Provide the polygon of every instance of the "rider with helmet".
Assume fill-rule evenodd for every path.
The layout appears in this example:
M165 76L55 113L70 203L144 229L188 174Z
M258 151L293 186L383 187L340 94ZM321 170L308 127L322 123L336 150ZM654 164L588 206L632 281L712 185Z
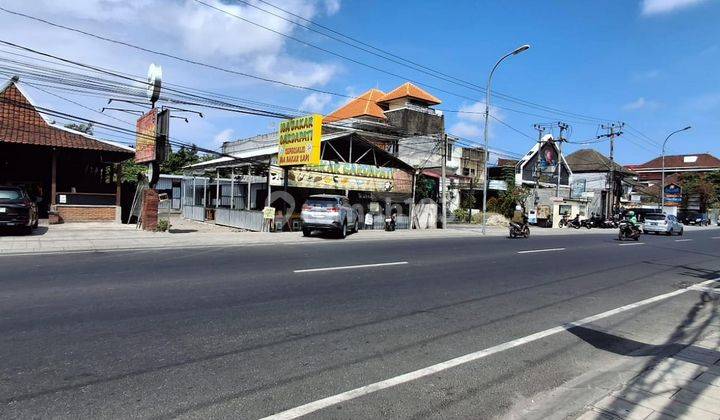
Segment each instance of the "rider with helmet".
M518 204L515 208L511 221L516 224L522 228L527 224L527 217L523 211L521 206Z
M629 223L631 224L633 228L639 230L641 225L638 221L634 211L630 210L627 214L626 217Z

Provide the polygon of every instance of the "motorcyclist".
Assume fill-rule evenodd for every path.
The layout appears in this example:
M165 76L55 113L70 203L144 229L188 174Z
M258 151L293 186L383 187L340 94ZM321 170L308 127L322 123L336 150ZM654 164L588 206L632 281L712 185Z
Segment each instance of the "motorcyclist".
M640 224L638 221L634 211L630 210L627 214L626 218L627 220L630 224L632 228L636 230L640 230Z
M524 228L527 223L527 217L523 211L521 206L520 205L516 205L511 221L516 224L521 228Z

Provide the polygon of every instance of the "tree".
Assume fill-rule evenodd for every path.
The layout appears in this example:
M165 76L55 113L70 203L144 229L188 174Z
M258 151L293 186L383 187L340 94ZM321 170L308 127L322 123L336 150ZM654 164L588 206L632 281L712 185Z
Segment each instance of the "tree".
M76 131L90 135L93 135L93 125L92 123L82 124L69 123L71 124L66 124L65 127Z
M161 174L180 174L185 167L189 165L214 158L210 154L200 155L194 145L190 147L182 147L174 152L171 150L165 161L160 166ZM123 182L137 182L138 176L147 172L147 166L144 164L136 164L133 159L123 162Z
M503 168L503 177L508 189L500 193L496 200L492 201L492 208L488 205L492 210L507 217L512 217L516 204L524 203L530 194L530 190L521 185L519 186L515 184L515 175L514 168L511 167L507 168ZM491 200L487 200L489 205Z
M183 168L189 165L197 163L204 160L205 156L199 156L197 149L194 147L182 147L176 152L171 151L166 160L161 165L161 173L168 174L177 174L181 172Z
M416 202L428 198L435 200L437 199L436 192L436 185L433 179L430 178L423 175L419 175L416 180L415 194Z
M680 176L680 183L683 189L683 194L682 196L683 204L687 209L688 203L692 200L697 200L700 212L706 212L711 207L715 205L718 201L718 190L720 183L717 182L720 175L708 174L687 173Z

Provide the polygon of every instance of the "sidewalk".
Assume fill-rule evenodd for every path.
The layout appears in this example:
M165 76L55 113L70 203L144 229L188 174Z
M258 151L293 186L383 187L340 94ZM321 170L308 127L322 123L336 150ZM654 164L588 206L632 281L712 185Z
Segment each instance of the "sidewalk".
M30 236L0 234L0 256L40 253L58 253L121 250L197 248L237 246L252 246L303 243L301 244L324 243L335 240L328 237L303 237L301 232L287 232L275 233L249 232L217 225L173 218L170 232L148 232L137 229L134 225L126 225L111 223L73 223L40 227ZM391 232L380 230L361 231L347 237L345 241L376 241L462 237L483 237L480 225L449 225L448 229L416 230L398 230ZM616 235L616 229L553 229L531 228L531 236L564 235ZM488 227L485 236L501 237L509 235L507 229L500 227Z
M707 321L703 321L700 330L706 330L710 332L702 337L691 337L690 345L680 346L679 350L669 356L658 354L645 363L640 363L627 369L640 372L629 381L588 407L578 420L655 419L720 419L720 324L711 318ZM711 305L714 311L718 310L720 294L718 289L701 293L701 301L697 306ZM693 309L691 319L698 313ZM680 330L686 326L678 326Z
M324 243L335 240L330 237L303 237L301 232L284 232L274 233L241 231L237 229L206 223L184 220L173 221L170 232L148 232L137 229L134 225L95 222L40 226L32 235L0 234L0 256L42 253L58 253L121 250L197 248L236 246L252 246L303 243L301 244ZM430 238L481 236L480 231L452 229L436 230L399 230L392 232L381 230L360 231L347 237L345 241L359 241L394 240ZM487 236L498 236L507 235L506 228L488 228Z

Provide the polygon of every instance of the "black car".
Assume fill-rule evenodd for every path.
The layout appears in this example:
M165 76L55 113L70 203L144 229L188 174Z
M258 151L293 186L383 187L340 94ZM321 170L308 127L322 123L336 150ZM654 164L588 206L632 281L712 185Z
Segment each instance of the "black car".
M0 186L0 229L5 227L22 229L24 233L30 234L38 225L38 213L36 203L32 200L24 189L20 187L6 186Z
M681 219L682 223L686 225L690 225L709 226L711 222L707 214L708 213L690 212L684 215Z

